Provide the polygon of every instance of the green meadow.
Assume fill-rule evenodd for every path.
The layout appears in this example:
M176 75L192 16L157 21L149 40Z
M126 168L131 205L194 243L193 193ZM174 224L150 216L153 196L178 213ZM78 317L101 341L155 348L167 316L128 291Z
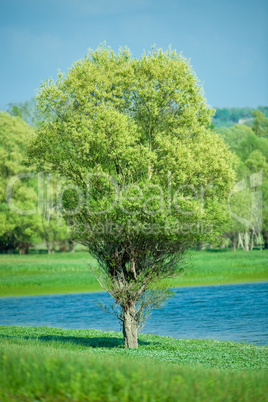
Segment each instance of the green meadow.
M177 339L143 334L139 336L139 350L124 349L122 333L91 330L68 330L45 327L28 327L0 326L0 401L49 401L53 402L78 401L100 402L105 401L148 401L152 402L157 401L223 401L268 401L268 346L262 347L251 344L218 341L214 340ZM100 291L101 289L89 267L97 262L86 252L81 250L73 253L68 253L17 255L0 255L0 296L7 296ZM189 256L189 267L182 276L170 279L171 286L193 286L261 281L268 280L268 250L255 250L248 253L241 251L211 250L207 251L190 251Z
M62 293L102 291L102 289L89 268L97 262L85 251L79 251L72 253L39 254L21 255L16 254L12 255L0 254L0 296L32 295ZM263 281L268 281L268 250L254 250L247 253L241 250L234 252L223 250L210 250L206 251L190 251L189 256L189 267L183 275L169 280L172 287L187 286L193 286L236 283Z
M268 347L260 347L243 343L201 340L176 339L151 335L140 335L139 340L139 350L124 349L122 335L116 332L107 332L92 330L67 330L43 327L0 327L0 401L8 401L140 401L268 401L268 387L267 379L268 369Z

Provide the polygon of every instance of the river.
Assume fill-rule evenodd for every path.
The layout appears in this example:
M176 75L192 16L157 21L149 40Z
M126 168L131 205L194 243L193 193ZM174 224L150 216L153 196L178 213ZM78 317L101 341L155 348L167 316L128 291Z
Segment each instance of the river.
M142 332L177 338L189 338L240 341L263 345L268 345L268 281L258 283L176 288L174 297L167 302L162 308L153 310L151 320L147 323ZM54 295L12 297L0 297L0 325L47 326L62 328L83 329L90 328L104 330L120 331L120 326L117 318L110 314L102 312L95 303L99 301L109 304L111 300L110 296L103 292L89 293Z

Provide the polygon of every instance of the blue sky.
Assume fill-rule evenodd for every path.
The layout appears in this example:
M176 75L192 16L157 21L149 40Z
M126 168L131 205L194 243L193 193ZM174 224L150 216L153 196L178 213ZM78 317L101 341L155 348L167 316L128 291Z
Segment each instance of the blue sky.
M119 0L0 0L0 28L1 52L0 75L0 110L6 110L8 102L22 102L34 96L42 81L49 77L56 78L57 70L67 71L75 61L83 57L89 47L94 49L104 41L115 50L127 44L134 57L138 57L153 45L165 49L170 45L189 59L198 77L203 84L208 104L217 107L247 106L254 107L268 104L268 2L264 0L226 0L222 1L212 0L138 0L134 1Z

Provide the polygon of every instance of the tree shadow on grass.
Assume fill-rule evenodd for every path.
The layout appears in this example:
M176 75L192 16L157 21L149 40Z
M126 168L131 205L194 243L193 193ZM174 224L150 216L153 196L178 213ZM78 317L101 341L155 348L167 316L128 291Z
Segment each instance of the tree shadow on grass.
M91 338L83 337L61 336L48 335L44 335L37 338L39 341L46 342L57 341L55 342L65 343L76 344L74 345L84 346L92 348L107 348L124 347L124 343L123 339L118 338L114 337L89 337Z
M76 345L83 346L91 348L110 348L108 349L117 348L124 348L124 342L123 338L111 337L83 337L61 336L56 335L26 336L16 336L4 335L0 334L0 339L10 339L10 340L14 339L34 340L44 342L54 342L74 344ZM155 344L155 342L150 342L139 340L139 345L146 345Z

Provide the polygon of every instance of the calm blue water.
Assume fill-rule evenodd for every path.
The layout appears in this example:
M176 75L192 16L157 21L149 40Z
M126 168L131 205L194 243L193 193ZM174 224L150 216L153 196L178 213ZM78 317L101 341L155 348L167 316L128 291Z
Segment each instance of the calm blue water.
M191 287L177 288L175 297L169 300L163 308L153 311L152 318L141 332L177 338L200 338L223 340L251 342L260 345L268 345L268 282L245 284L198 287ZM43 326L49 326L63 328L84 329L88 328L119 331L120 327L117 318L110 314L104 313L95 305L96 300L109 304L111 298L108 294L101 292L99 293L91 293L59 295L12 297L0 297L0 325Z

